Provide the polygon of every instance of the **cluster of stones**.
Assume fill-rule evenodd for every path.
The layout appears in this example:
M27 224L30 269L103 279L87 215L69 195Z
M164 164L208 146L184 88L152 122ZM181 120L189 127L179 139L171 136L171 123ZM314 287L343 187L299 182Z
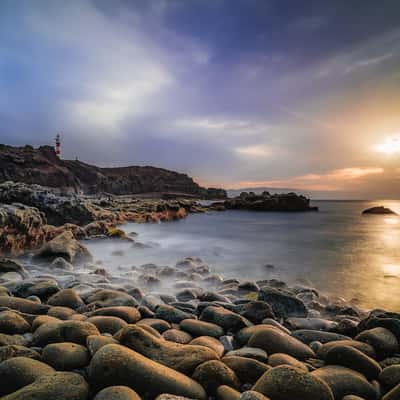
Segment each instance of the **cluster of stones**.
M25 267L11 260L3 261L0 276L0 400L46 400L131 400L136 399L179 400L189 399L246 400L258 399L283 400L392 400L400 398L400 315L381 311L367 313L338 300L334 301L319 294L316 290L301 286L290 287L279 281L240 282L236 279L225 279L215 274L198 258L190 257L179 262L173 267L146 265L134 270L141 275L135 284L127 278L113 278L104 270L83 274L74 266L59 269L56 278L35 266ZM169 293L163 292L163 281L170 279ZM52 264L61 262L54 252ZM75 248L77 255L85 250ZM39 253L34 260L44 259Z

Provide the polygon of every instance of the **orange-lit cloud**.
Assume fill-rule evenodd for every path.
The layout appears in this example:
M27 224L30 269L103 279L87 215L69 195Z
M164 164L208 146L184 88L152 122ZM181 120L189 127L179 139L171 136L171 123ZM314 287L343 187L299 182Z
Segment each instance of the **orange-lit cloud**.
M371 167L367 168L355 167L349 168L338 169L322 174L308 174L300 176L278 179L258 181L242 181L232 187L237 189L249 187L254 188L259 187L288 188L306 190L314 190L333 191L341 189L345 185L349 183L355 184L360 182L362 178L371 175L375 175L384 173L384 169L379 167Z

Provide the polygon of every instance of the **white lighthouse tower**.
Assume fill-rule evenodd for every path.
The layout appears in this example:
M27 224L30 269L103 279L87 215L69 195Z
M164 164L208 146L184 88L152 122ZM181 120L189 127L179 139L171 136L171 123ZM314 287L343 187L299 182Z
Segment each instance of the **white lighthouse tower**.
M55 140L55 152L58 157L61 157L61 135L59 134L57 134L54 140Z

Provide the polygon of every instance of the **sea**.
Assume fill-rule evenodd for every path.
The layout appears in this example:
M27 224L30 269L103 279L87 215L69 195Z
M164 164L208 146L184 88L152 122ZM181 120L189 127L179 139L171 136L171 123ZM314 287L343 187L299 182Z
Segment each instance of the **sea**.
M129 223L120 227L128 233L137 232L135 240L140 243L139 247L126 242L114 240L98 240L85 243L98 260L102 260L106 269L115 272L124 267L138 266L149 263L172 266L181 259L188 256L199 256L217 273L242 280L280 279L291 285L303 285L316 288L322 294L347 301L366 309L380 308L392 311L400 311L400 215L361 215L364 209L378 205L388 207L400 214L400 201L313 201L312 205L319 206L319 212L284 213L278 212L227 211L190 214L187 218L174 222L142 224Z

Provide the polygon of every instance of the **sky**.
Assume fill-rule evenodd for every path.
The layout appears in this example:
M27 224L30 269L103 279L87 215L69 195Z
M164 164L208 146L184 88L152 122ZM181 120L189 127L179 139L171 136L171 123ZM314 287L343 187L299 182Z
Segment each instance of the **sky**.
M395 0L194 0L0 0L0 142L13 145L35 145L52 144L56 133L61 133L63 157L106 166L131 165L153 165L188 173L201 184L228 188L269 187L294 190L332 198L400 198L400 2Z

